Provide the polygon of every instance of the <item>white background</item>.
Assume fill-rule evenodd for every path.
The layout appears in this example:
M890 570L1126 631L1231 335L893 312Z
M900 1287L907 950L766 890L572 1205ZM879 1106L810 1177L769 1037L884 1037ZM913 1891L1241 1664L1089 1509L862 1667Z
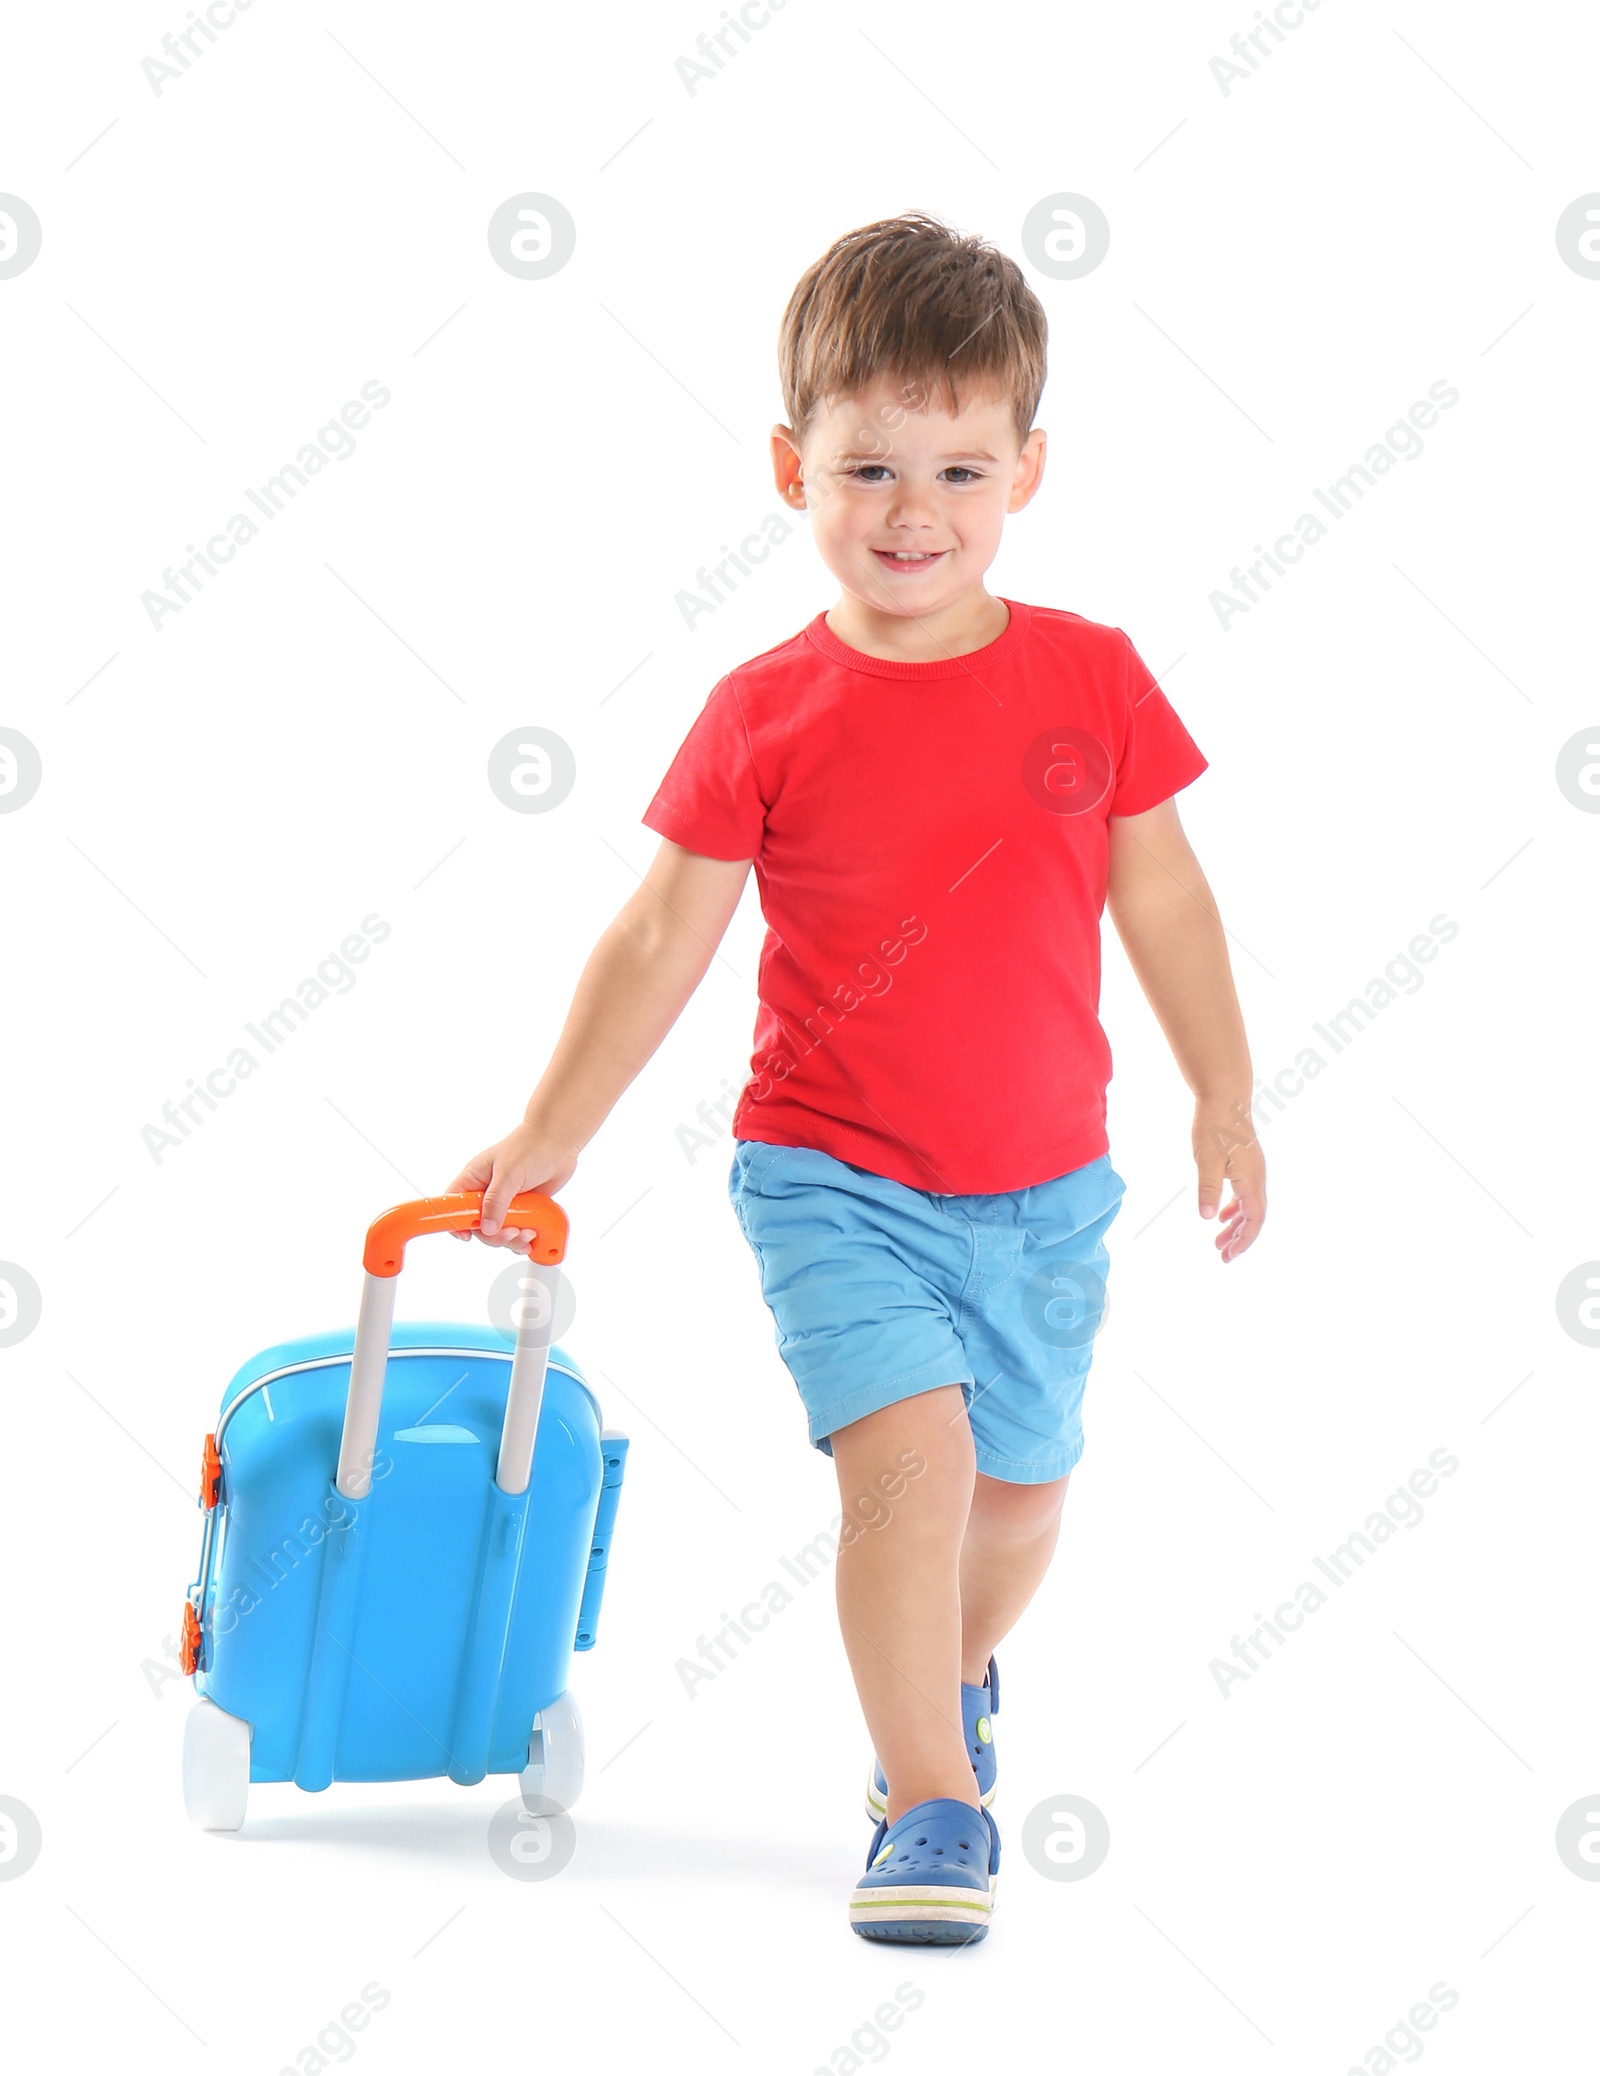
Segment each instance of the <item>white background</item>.
M1556 788L1559 748L1598 719L1592 599L1597 283L1561 262L1555 220L1599 182L1591 98L1600 36L1580 8L1325 2L1226 95L1208 66L1255 9L788 5L691 96L674 66L721 9L257 4L157 96L139 69L186 10L85 4L15 18L0 90L0 183L39 213L41 257L3 282L8 660L0 719L38 747L43 786L1 825L10 1000L1 1255L38 1281L43 1321L3 1364L7 1665L0 1787L39 1816L44 1852L0 1897L11 2045L127 2069L316 2068L302 2049L370 1981L392 1993L355 2050L374 2073L470 2064L789 2070L1075 2063L1103 2070L1383 2070L1382 2036L1439 1982L1460 1999L1421 2044L1441 2071L1576 2065L1600 1891L1560 1862L1556 1820L1600 1785L1591 1625L1598 1354L1561 1329L1556 1286L1594 1255L1593 817ZM592 1769L571 1867L547 1884L508 1881L484 1839L513 1783L258 1791L236 1839L191 1832L178 1793L186 1683L160 1676L198 1544L194 1465L226 1379L260 1345L352 1320L361 1231L386 1203L437 1188L521 1113L589 947L653 853L640 813L714 680L832 602L803 527L692 633L674 595L769 511L776 324L795 277L843 229L915 205L1020 252L1024 214L1060 190L1091 195L1111 221L1109 258L1081 281L1029 273L1051 318L1047 483L1008 532L991 588L1126 627L1212 762L1182 811L1227 917L1258 1070L1274 1074L1439 913L1459 936L1267 1129L1272 1217L1250 1257L1223 1271L1193 1210L1186 1094L1108 930L1113 1158L1129 1184L1060 1558L1003 1657L1001 1905L988 1943L955 1955L866 1946L846 1930L867 1752L824 1580L691 1700L673 1668L835 1511L725 1194L729 1145L688 1161L674 1131L745 1069L761 926L752 889L702 990L566 1188L578 1315L567 1341L633 1446L598 1649L575 1664ZM140 1131L373 912L393 931L338 996L158 1163ZM1442 379L1461 400L1260 605L1222 630L1207 598ZM1438 1449L1460 1460L1424 1510L1255 1675L1222 1696L1208 1667ZM297 500L157 634L139 600L372 379L393 399ZM490 213L528 189L559 196L578 224L576 256L546 281L515 280L489 257ZM571 744L579 779L557 812L511 814L485 783L491 746L533 724ZM1017 1845L1026 1813L1066 1792L1106 1813L1110 1858L1085 1881L1045 1880ZM493 1261L443 1244L415 1250L401 1312L480 1318ZM849 2040L900 1982L925 1996L898 2032Z

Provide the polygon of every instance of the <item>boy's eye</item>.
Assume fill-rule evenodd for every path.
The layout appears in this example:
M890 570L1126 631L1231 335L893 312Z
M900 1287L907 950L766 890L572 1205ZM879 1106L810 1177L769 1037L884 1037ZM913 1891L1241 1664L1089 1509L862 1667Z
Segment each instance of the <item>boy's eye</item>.
M890 471L887 465L879 463L859 463L847 466L845 474L863 482L876 484L889 479ZM981 480L981 471L965 465L951 465L941 472L941 479L961 486Z

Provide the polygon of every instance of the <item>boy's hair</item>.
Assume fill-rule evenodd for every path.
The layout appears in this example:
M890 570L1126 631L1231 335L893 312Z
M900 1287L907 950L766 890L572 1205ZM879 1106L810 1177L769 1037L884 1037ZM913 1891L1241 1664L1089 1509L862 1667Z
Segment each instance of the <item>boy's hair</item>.
M780 379L791 429L802 434L817 411L886 377L909 384L960 410L962 390L998 389L1011 404L1020 440L1026 437L1038 407L1046 372L1047 323L1044 311L1016 262L979 237L961 234L925 213L912 212L865 226L844 235L802 275L785 311L779 338Z

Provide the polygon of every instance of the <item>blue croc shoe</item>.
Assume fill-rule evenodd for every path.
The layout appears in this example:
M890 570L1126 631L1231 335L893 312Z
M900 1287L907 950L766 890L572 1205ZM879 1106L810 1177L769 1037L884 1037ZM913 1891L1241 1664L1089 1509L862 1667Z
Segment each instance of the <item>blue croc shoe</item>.
M994 1800L997 1784L997 1762L993 1744L992 1719L998 1712L998 1678L996 1662L991 1655L983 1685L961 1684L963 1722L968 1752L978 1786L980 1805L986 1810ZM875 1756L866 1792L866 1812L876 1822L882 1823L887 1809L887 1783L881 1766Z
M889 1943L968 1944L987 1936L1000 1860L999 1832L990 1813L953 1799L933 1799L916 1805L890 1827L880 1822L869 1852L867 1867L851 1895L849 1913L852 1929L865 1938Z

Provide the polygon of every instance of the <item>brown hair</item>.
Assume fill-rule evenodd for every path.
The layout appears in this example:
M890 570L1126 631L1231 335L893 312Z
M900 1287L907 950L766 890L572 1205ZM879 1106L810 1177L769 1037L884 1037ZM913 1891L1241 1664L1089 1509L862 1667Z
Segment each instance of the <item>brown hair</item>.
M1016 262L979 237L960 233L923 212L911 212L848 232L807 269L792 294L780 330L778 358L784 401L792 429L803 432L816 411L885 377L914 385L961 409L961 387L999 389L1011 404L1020 439L1027 437L1046 377L1046 314Z

